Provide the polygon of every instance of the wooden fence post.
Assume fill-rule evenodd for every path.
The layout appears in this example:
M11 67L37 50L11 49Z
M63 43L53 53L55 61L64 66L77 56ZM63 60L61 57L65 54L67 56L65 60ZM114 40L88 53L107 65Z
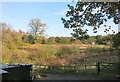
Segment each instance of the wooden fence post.
M86 69L86 63L85 65L85 71Z
M100 70L100 62L97 62L97 72L99 76Z
M74 70L76 70L76 67L74 65Z

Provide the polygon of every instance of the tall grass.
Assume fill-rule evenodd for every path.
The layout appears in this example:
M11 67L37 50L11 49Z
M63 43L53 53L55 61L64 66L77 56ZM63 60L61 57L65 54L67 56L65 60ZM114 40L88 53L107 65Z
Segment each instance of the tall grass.
M58 65L67 64L65 65L69 64L78 63L82 61L84 62L85 58L87 57L88 61L89 59L88 64L91 60L92 63L92 61L94 62L97 61L99 58L98 59L93 59L96 58L92 56L108 54L108 52L104 52L103 48L105 48L104 46L100 46L96 45L92 47L91 47L87 45L73 45L75 44L68 45L62 44L64 45L60 44L51 44L53 45L49 44L50 45L45 44L41 45L37 44L33 45L27 44L22 44L22 46L17 46L18 49L11 50L5 46L4 45L2 50L3 54L3 63L32 63L30 64L34 63L51 65ZM115 60L117 58L111 59L113 58L109 59ZM69 62L66 62L66 60L69 60ZM107 57L104 59L103 57L104 61ZM102 61L101 59L100 61ZM109 61L108 59L107 61ZM93 60L94 60L96 60L94 61Z

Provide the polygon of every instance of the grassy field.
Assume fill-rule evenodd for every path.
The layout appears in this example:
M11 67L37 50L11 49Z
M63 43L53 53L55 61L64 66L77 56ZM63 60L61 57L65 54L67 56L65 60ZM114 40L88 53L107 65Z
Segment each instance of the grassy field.
M96 66L88 66L86 70L85 67L85 65L96 65L96 62L103 62L114 63L118 63L118 51L112 50L111 50L109 46L101 45L96 45L98 44L93 45L75 44L26 44L22 45L18 45L16 50L3 52L3 54L9 54L8 56L4 55L3 58L3 64L16 63L24 63L33 64L46 65L63 66L76 66L77 68L78 69L68 70L70 69L61 71L58 70L54 71L56 70L49 72L52 74L57 74L55 73L62 75L78 75L87 76L91 75L93 76L97 75L97 73ZM101 79L102 78L104 78L110 76L110 73L102 71L101 70ZM111 77L116 76L116 74L112 74ZM4 46L2 50L4 51L4 49L6 50L6 47L4 48Z
M86 63L87 64L94 64L96 61L113 62L113 63L118 61L117 55L118 55L116 51L110 51L109 48L110 50L109 46L101 45L92 45L76 44L28 44L24 45L21 45L17 46L17 49L12 51L5 51L7 50L6 47L3 46L3 54L8 54L9 52L9 55L3 55L3 63L28 63L37 64L54 65L61 65L63 64L68 65L77 63L78 64ZM66 62L67 59L70 62Z
M101 45L83 45L74 44L70 45L56 44L34 44L36 45L23 46L19 46L18 48L19 50L23 50L31 53L32 54L36 54L36 56L31 55L32 60L35 59L32 63L37 64L35 63L42 65L52 65L63 66L72 65L77 67L77 69L69 70L54 70L48 73L53 74L58 74L63 76L66 75L85 76L89 77L90 76L95 77L97 74L96 66L87 66L87 69L85 69L85 65L96 65L96 62L100 62L117 63L118 61L118 52L113 50L114 51L110 50L109 46ZM116 74L108 72L105 70L104 70L100 72L99 78L104 79L106 79L106 77L110 77L115 79L116 78ZM40 60L38 56L41 56L41 58ZM66 62L66 60L69 60L69 62Z

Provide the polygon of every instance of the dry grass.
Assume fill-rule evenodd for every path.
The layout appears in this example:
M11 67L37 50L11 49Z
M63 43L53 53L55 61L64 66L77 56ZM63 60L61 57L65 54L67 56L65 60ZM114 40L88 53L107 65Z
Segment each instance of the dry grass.
M109 48L108 46L100 45L96 45L92 46L93 47L92 50L95 52L91 52L91 48L91 45L77 44L37 44L29 45L31 44L26 44L24 47L24 45L16 47L19 48L13 51L5 50L5 47L3 50L4 53L3 58L4 56L3 60L7 59L8 60L3 62L8 63L9 63L10 59L10 57L5 55L8 54L10 52L12 54L16 54L18 55L20 59L19 60L15 59L16 61L12 60L15 61L12 63L16 62L27 63L34 63L45 64L43 63L48 64L52 64L56 65L60 64L68 64L68 63L66 63L66 60L70 60L69 61L69 65L71 63L84 62L84 60L86 57L90 58L88 57L92 57L96 54L99 55L98 52L101 51L102 48ZM60 53L61 57L59 55ZM93 53L95 54L92 54Z

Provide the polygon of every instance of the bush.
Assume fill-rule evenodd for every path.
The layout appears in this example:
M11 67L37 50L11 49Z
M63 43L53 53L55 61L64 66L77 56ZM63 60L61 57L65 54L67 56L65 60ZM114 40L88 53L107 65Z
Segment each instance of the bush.
M56 42L54 37L50 37L48 40L48 44L55 44Z
M61 37L59 43L62 44L68 44L69 43L69 39L65 38L66 37Z
M12 55L11 51L6 47L7 46L2 45L2 63L4 64L9 62Z
M82 41L76 39L73 43L74 44L82 44Z
M65 46L64 46L60 48L55 55L62 58L65 57L72 55L72 54L77 55L78 53L77 48L73 47L73 48Z
M120 32L116 34L113 38L113 47L117 48L115 49L120 49Z

